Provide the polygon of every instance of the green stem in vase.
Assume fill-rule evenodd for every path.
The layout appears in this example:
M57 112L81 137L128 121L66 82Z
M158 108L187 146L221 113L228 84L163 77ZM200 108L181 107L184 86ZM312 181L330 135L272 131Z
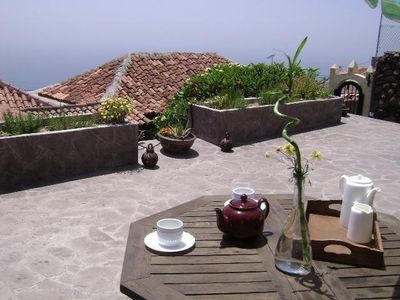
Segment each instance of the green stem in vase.
M304 183L306 176L306 172L302 166L300 149L298 145L287 133L287 128L295 126L301 122L298 118L290 116L284 114L279 111L279 105L284 102L287 96L282 96L276 103L274 107L274 113L281 118L287 121L287 122L282 131L282 137L294 147L295 153L294 167L293 172L294 178L296 182L296 186L298 193L298 204L300 215L300 221L302 241L303 251L303 260L308 264L311 260L309 248L309 237L308 230L307 221L305 217L304 206L304 190Z

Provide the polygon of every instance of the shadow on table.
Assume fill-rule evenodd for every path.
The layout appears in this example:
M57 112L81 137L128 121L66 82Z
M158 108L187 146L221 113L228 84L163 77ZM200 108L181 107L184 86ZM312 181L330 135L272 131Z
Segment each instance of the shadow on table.
M313 270L309 275L300 277L295 277L295 279L300 285L305 287L320 295L324 296L324 299L336 299L336 298L333 291L329 291L329 289L326 289L327 285L326 284L321 277L324 275L316 273L314 269Z
M224 234L222 239L220 243L220 247L223 248L235 247L245 249L257 249L262 247L266 245L267 243L267 236L271 234L267 234L265 233L262 235L260 235L254 238L238 239L235 238L229 235Z
M395 298L399 297L400 295L400 275L397 279L397 281L395 287L393 289L392 297Z

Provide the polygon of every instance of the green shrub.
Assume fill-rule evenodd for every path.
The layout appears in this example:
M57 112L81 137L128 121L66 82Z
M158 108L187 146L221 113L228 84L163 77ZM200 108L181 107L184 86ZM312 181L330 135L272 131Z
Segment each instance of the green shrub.
M15 115L10 112L7 112L3 114L4 123L2 127L2 131L9 135L14 135L30 133L38 132L42 125L43 119L38 116L26 115L28 116L23 116L19 114Z
M267 90L261 93L261 94L257 101L259 105L268 105L275 104L277 100L283 96L284 95L284 91L285 90L281 89L276 88L278 89L268 90Z
M248 104L244 98L244 96L238 91L234 92L233 92L223 95L219 95L212 97L214 98L209 99L208 106L218 109L224 109L241 108L245 108Z
M61 117L48 119L46 122L46 129L50 131L56 131L69 129L82 128L94 126L97 122L97 118L93 115L89 116L82 116L74 117L76 116L71 117L67 116L66 117L64 113Z
M100 115L102 120L107 123L124 123L126 118L129 113L133 112L133 106L129 100L124 98L109 98L101 103L100 110Z
M191 77L183 87L181 91L184 97L189 98L194 98L198 101L202 102L218 95L228 94L236 91L240 91L244 97L253 97L259 95L262 90L269 89L282 84L286 79L286 67L282 64L275 64L269 65L261 63L259 64L242 65L234 64L217 65L209 69L204 73Z
M325 80L318 80L319 73L317 69L307 69L301 74L293 78L292 94L288 100L304 99L305 100L321 98L326 98L333 93L329 89L325 87Z
M177 127L186 128L188 121L188 114L190 103L192 103L194 99L186 99L182 93L178 93L174 98L172 102L167 106L163 113L155 118L154 121L156 127L158 131L162 128L169 127Z

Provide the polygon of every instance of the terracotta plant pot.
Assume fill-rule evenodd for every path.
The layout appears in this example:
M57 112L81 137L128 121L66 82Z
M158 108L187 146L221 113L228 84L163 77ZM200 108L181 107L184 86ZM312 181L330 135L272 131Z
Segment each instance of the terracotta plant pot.
M158 137L161 145L164 151L171 154L183 154L189 151L193 144L196 138L196 136L192 133L190 133L187 137L183 139L175 138L168 137L158 133Z

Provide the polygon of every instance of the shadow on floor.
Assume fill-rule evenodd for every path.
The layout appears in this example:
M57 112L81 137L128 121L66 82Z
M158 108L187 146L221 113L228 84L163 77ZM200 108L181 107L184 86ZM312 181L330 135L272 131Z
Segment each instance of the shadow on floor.
M37 188L49 185L57 184L83 179L104 175L112 173L128 173L139 172L143 170L143 166L139 164L129 165L121 167L106 168L92 172L87 173L79 175L66 176L45 180L32 182L28 182L23 184L16 185L11 187L0 187L0 195L10 193L21 191L34 188Z
M163 149L160 149L160 153L170 158L179 159L190 159L195 158L199 156L199 153L196 151L192 149L190 149L187 153L181 154L171 154L167 152Z

